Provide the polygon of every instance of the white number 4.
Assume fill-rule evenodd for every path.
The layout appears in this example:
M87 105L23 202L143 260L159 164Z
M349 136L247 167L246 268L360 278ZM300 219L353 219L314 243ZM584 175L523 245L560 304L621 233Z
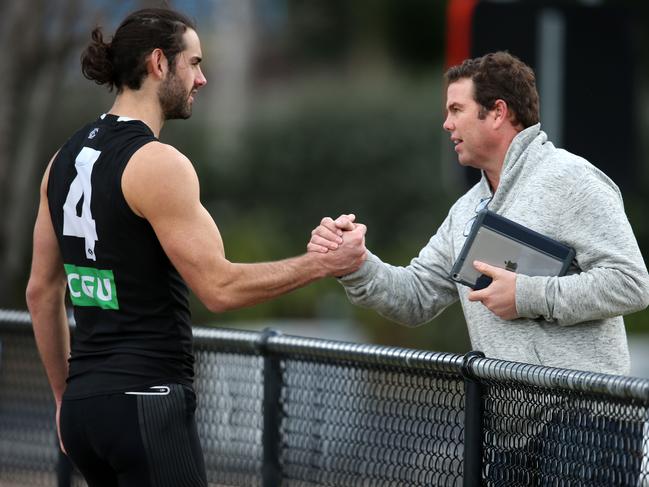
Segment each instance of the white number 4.
M77 175L72 182L63 207L63 235L84 238L86 257L91 260L96 261L94 249L95 243L98 239L96 231L95 221L92 217L90 205L92 193L91 178L93 167L102 152L84 146L74 161ZM77 206L83 197L83 202L81 210L81 216L77 216Z

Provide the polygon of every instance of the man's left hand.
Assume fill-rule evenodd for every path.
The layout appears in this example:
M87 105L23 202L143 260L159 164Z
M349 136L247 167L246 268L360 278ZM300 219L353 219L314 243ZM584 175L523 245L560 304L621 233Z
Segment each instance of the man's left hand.
M470 292L468 296L469 301L479 301L491 311L499 317L506 320L512 320L519 317L516 308L515 292L516 288L516 273L483 263L475 260L474 267L481 273L492 278L492 283L486 288L476 291Z

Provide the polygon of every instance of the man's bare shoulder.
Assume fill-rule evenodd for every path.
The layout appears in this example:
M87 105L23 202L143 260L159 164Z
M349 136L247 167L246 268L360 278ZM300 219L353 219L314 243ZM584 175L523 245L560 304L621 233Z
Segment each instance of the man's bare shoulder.
M144 165L154 164L158 169L162 169L167 165L173 166L191 164L191 161L181 152L173 146L157 141L153 141L139 148L130 159L129 164L134 163Z
M122 189L125 197L134 212L141 216L145 216L160 205L162 201L172 201L178 196L183 198L190 197L198 197L198 178L191 161L177 149L170 145L158 142L152 142L140 148L131 158L122 176Z
M145 145L135 152L131 158L125 170L122 182L123 184L131 179L140 180L146 184L150 184L168 179L174 180L180 182L184 178L196 179L196 172L190 160L176 148L170 145L155 141Z

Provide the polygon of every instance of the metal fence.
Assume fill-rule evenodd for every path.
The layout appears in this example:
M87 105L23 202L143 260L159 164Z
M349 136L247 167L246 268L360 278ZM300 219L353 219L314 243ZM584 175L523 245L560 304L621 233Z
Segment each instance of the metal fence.
M211 486L343 486L347 487L486 486L649 486L649 380L521 364L484 358L478 353L460 355L347 343L247 331L195 328L197 419ZM0 311L0 483L1 487L85 485L76 474L70 477L65 457L59 456L53 423L54 409L50 391L35 346L27 313Z

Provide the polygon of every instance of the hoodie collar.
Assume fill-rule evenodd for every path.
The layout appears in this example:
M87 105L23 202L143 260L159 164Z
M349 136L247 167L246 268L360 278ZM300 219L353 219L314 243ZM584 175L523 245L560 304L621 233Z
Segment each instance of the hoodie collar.
M512 141L505 155L500 175L499 189L504 186L509 186L516 173L523 167L519 162L527 158L529 146L536 138L541 145L547 141L547 135L541 129L540 122L523 130L516 135ZM482 170L482 177L480 183L483 192L491 193L490 186L486 174ZM495 193L506 193L508 192L499 190ZM494 194L495 200L501 199Z
M505 177L507 173L513 169L522 156L534 139L540 135L539 143L543 144L547 140L547 136L540 128L540 123L528 127L517 134L512 141L506 153L501 171L501 180Z

